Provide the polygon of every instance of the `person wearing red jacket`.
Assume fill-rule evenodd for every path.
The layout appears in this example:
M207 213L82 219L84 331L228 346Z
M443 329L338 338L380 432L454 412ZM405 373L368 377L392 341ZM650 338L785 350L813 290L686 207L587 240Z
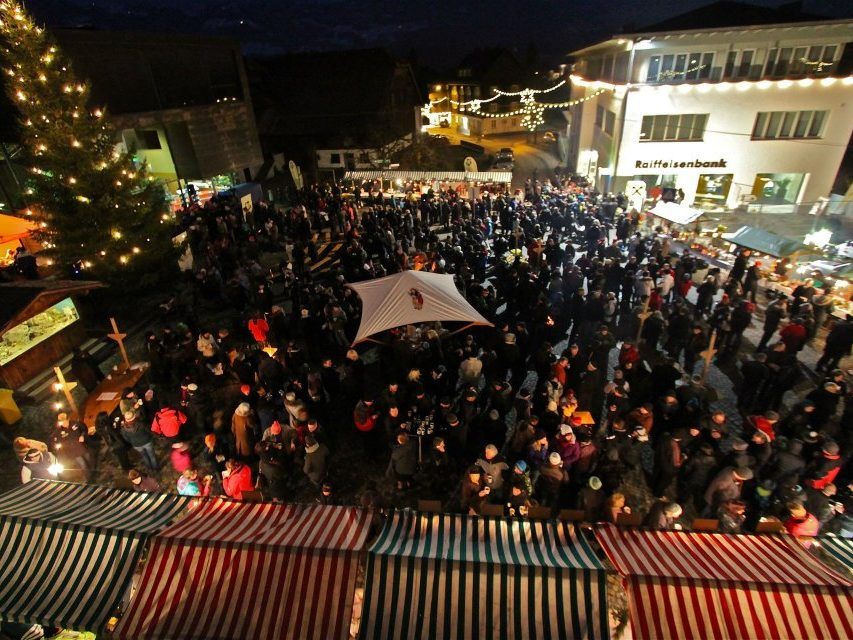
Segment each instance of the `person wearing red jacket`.
M787 353L798 353L803 347L808 337L806 328L799 318L795 318L792 322L781 330L779 335L781 340L785 345Z
M819 491L824 489L828 485L833 483L840 470L842 465L839 446L835 441L827 440L824 444L820 453L812 467L806 474L808 487Z
M152 433L161 436L167 440L173 442L180 437L183 426L187 421L187 416L180 411L167 406L159 410L155 415L151 425L151 429Z
M226 468L223 473L222 486L224 491L227 496L239 501L243 499L243 492L254 490L251 468L241 462L234 460L229 460L226 464Z
M763 415L753 415L748 417L747 421L755 430L763 432L767 437L769 442L773 442L776 438L775 427L780 418L779 414L774 411L768 411Z
M248 322L248 329L257 343L264 344L267 342L267 338L270 328L268 323L262 314L255 314Z
M787 506L791 516L784 522L784 527L788 534L800 537L813 537L818 534L820 527L820 523L815 516L807 512L806 508L798 502L791 502Z

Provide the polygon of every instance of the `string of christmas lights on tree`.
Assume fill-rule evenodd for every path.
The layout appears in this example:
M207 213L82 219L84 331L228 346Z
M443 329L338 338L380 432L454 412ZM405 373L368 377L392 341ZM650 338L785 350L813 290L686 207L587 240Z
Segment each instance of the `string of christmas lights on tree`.
M174 251L170 237L162 231L162 216L166 214L165 193L160 185L149 178L145 164L138 166L129 153L118 149L114 132L108 125L104 108L89 108L90 86L76 77L71 64L44 30L36 24L17 0L0 0L0 33L3 43L4 85L18 111L23 157L28 169L25 192L33 205L27 209L40 224L34 235L42 244L45 254L63 267L76 271L89 269L98 277L110 277L126 265L137 261L140 268L160 262Z

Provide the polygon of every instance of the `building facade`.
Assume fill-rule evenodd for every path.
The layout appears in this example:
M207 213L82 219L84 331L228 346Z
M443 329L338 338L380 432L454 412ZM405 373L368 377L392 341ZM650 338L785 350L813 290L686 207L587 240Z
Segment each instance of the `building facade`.
M450 79L429 85L429 102L422 110L422 132L432 128L448 128L465 136L484 136L525 131L520 115L503 116L502 114L517 110L521 105L518 97L510 96L496 97L495 90L518 91L528 73L511 52L504 49L479 49L467 55L459 64Z
M850 74L853 43L853 21L842 20L643 32L623 35L576 52L571 78L573 99L598 95L572 108L568 150L569 166L592 179L600 190L623 191L629 181L644 181L648 194L667 188L683 192L684 202L712 210L745 209L783 212L806 208L829 194L853 132L853 78Z

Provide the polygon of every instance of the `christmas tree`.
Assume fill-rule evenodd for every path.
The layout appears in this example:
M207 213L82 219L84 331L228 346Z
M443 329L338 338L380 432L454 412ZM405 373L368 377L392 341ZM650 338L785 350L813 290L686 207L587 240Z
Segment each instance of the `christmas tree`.
M18 108L22 147L28 174L26 192L32 214L41 224L36 238L41 241L48 256L64 271L126 284L139 284L139 275L162 273L166 265L173 265L175 252L165 222L170 219L162 186L148 177L145 165L137 166L130 154L117 146L115 133L109 125L104 108L90 107L90 86L75 76L73 67L43 28L39 27L16 0L0 0L0 41L2 45L3 79L7 93Z

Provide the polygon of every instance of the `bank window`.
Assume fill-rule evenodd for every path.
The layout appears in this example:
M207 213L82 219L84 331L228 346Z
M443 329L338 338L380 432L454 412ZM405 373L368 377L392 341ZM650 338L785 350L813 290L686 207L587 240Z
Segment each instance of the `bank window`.
M816 111L806 110L804 111L778 112L758 112L752 134L753 139L818 138L821 136L828 111Z
M605 110L602 106L597 106L596 110L595 125L600 128L603 127Z
M334 164L337 165L341 163L341 157L340 153L331 153L330 156L330 164Z
M657 142L664 141L699 141L703 140L708 114L672 114L670 115L658 115L644 116L641 125L640 142L653 141Z

